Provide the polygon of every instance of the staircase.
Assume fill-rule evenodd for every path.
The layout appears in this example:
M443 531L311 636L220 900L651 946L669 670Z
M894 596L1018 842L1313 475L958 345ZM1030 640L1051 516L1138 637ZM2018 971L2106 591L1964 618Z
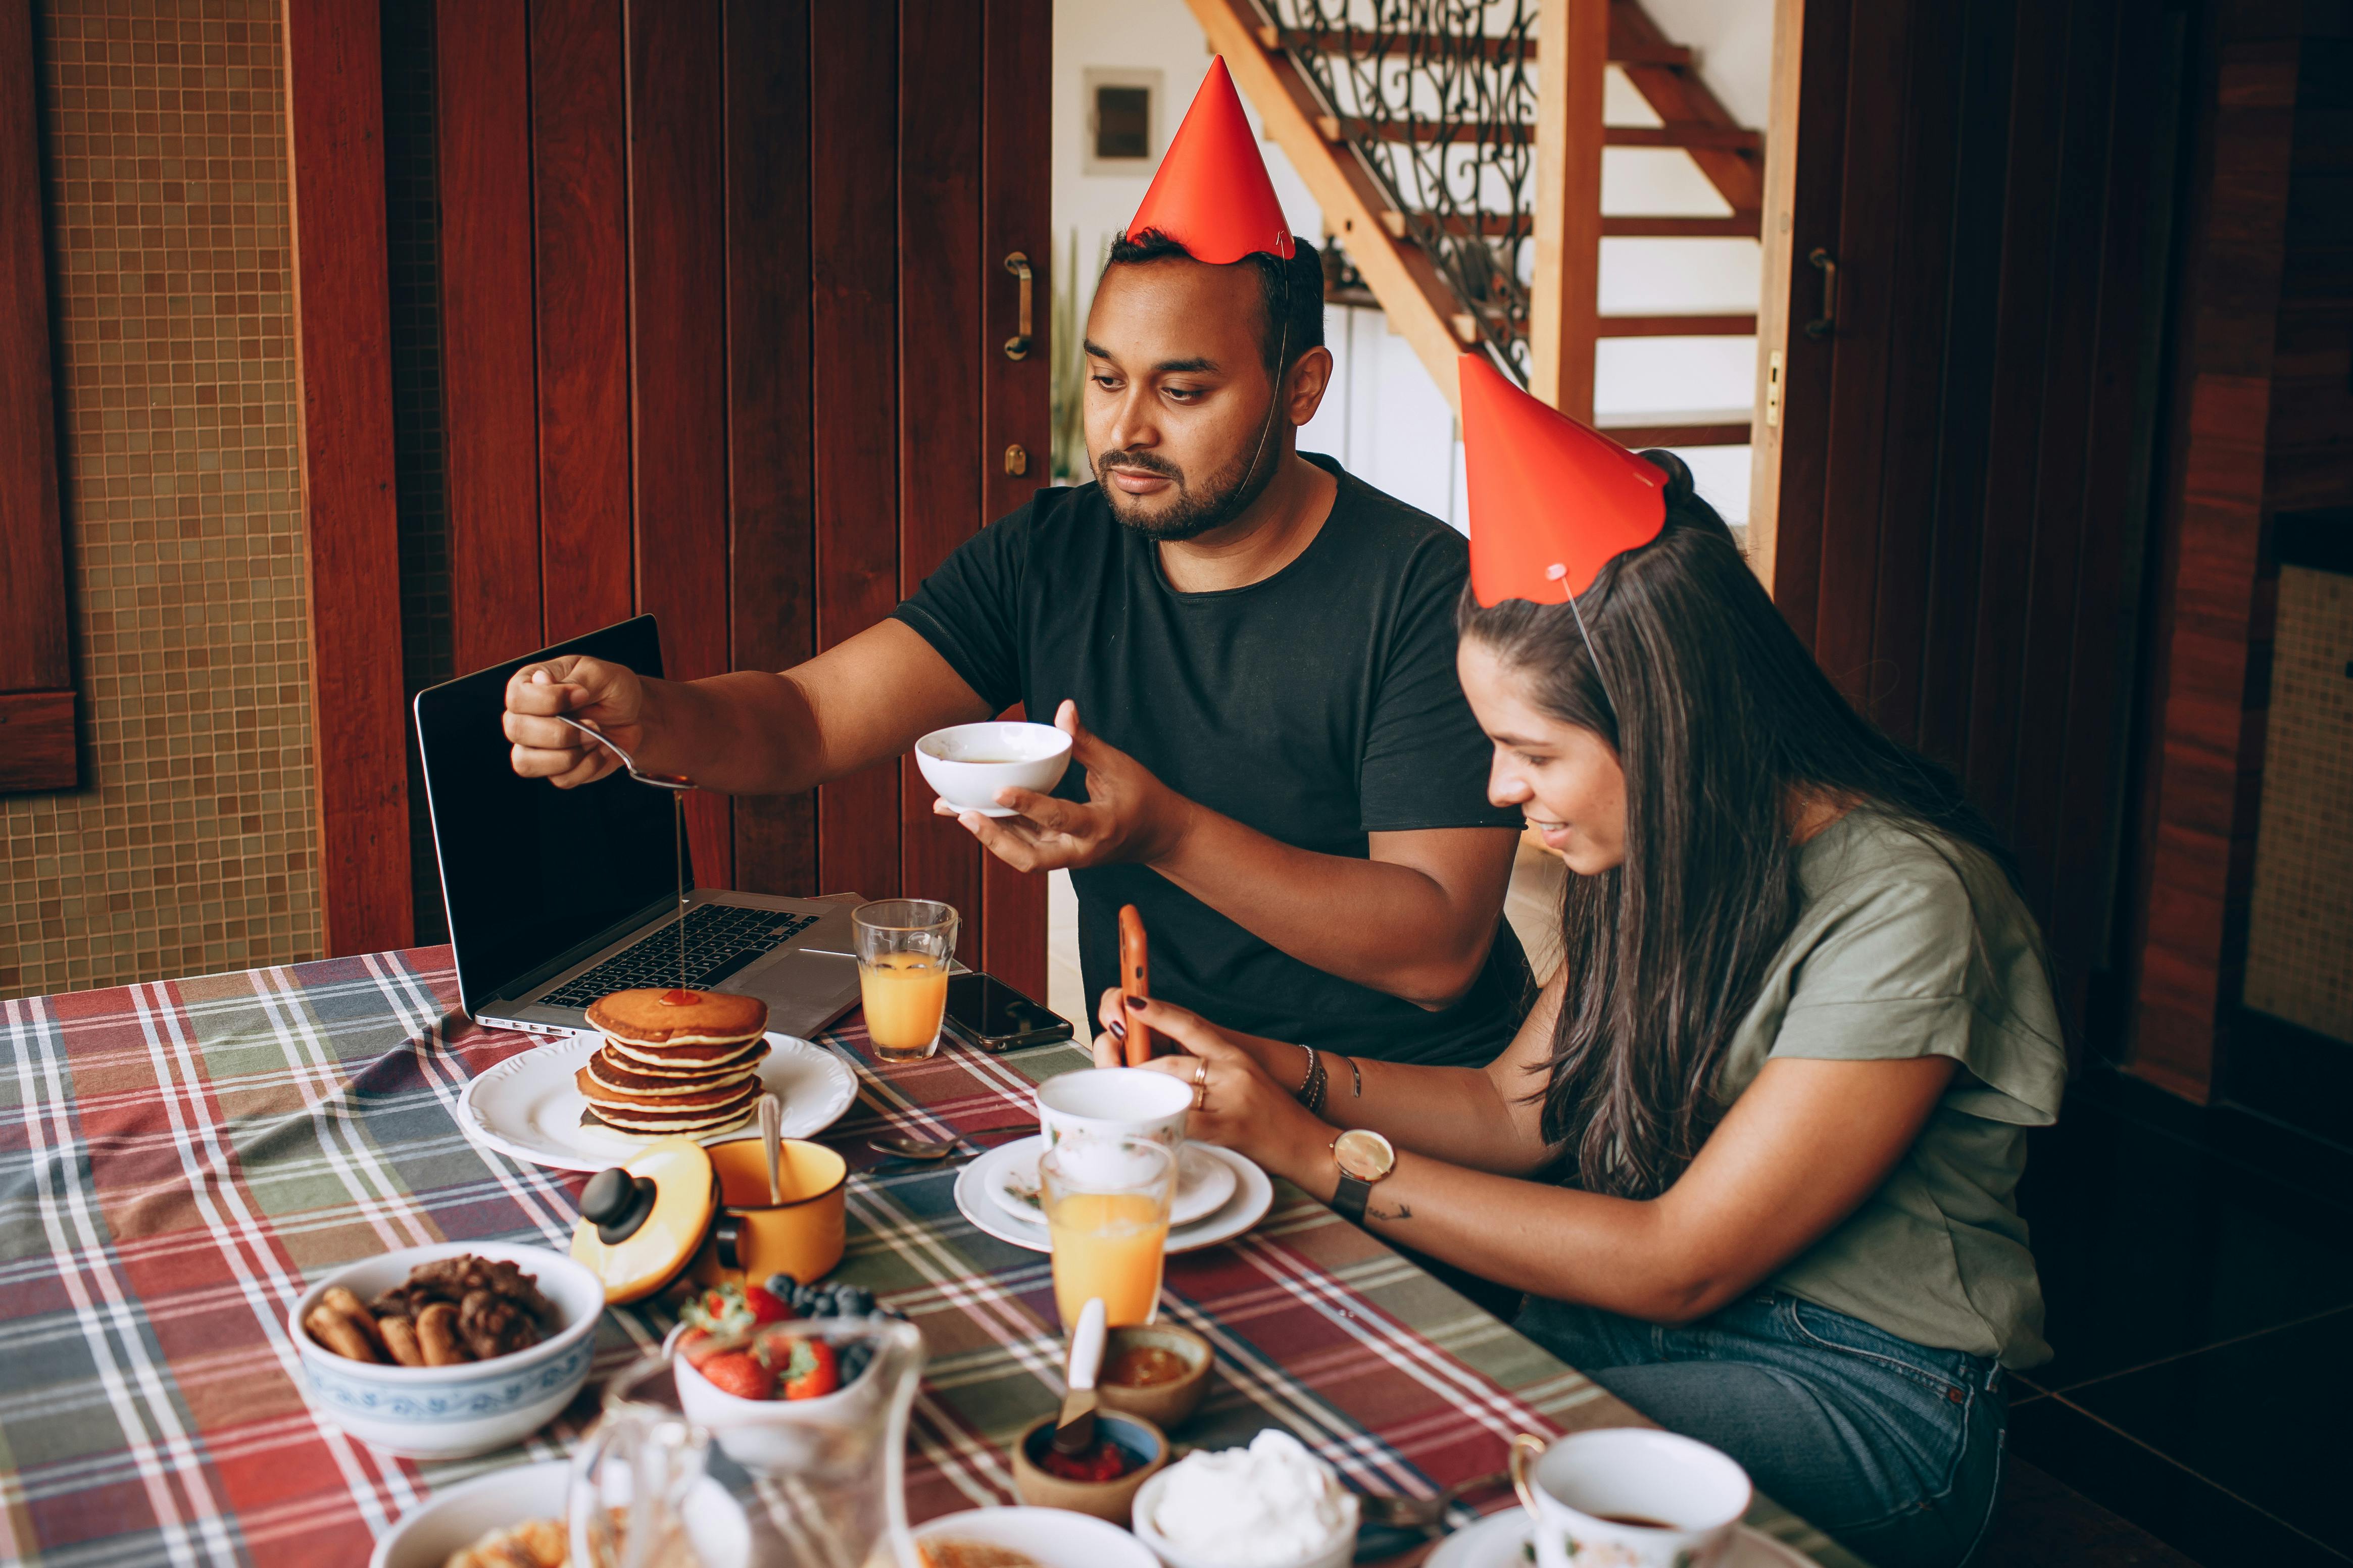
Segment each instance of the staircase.
M1669 39L1635 0L1187 0L1208 37L1317 200L1355 269L1451 401L1459 353L1482 351L1533 391L1578 419L1593 420L1594 345L1601 337L1755 335L1755 313L1600 316L1597 308L1600 238L1760 237L1763 139L1735 121L1695 70L1689 50ZM1601 216L1601 149L1608 145L1683 149L1729 207L1725 216ZM1698 420L1603 428L1630 446L1736 445L1751 439L1746 411ZM1614 63L1658 115L1660 126L1606 126L1601 113L1606 67Z

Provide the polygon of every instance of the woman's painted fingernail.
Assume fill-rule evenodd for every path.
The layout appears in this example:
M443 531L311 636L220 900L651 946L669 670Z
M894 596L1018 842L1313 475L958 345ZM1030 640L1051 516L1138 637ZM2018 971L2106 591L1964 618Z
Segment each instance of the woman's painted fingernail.
M1139 996L1131 996L1126 999L1126 1005L1134 1010L1141 1011L1146 1010L1150 1005L1149 998Z
M1124 1041L1125 1037L1126 1032L1123 1025L1115 1020L1112 1020L1108 1026L1111 1033L1116 1037Z

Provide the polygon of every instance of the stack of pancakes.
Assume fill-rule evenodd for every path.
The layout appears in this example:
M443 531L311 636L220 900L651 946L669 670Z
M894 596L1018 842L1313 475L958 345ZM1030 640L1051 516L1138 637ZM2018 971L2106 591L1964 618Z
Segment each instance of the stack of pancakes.
M756 1068L769 1048L763 1037L768 1007L757 998L728 994L675 989L637 988L607 994L587 1008L587 1019L606 1038L575 1079L594 1119L618 1131L645 1137L695 1136L733 1129L751 1117L761 1089Z

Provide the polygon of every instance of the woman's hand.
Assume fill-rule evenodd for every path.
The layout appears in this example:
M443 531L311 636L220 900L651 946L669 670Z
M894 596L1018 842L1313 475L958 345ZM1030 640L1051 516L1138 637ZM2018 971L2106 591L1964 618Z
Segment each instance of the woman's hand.
M1195 1104L1187 1119L1187 1137L1234 1150L1320 1196L1328 1196L1335 1170L1328 1152L1335 1131L1307 1110L1261 1066L1249 1047L1271 1045L1254 1037L1230 1035L1188 1010L1162 1000L1128 1000L1124 1010L1120 992L1106 991L1100 1012L1106 1029L1094 1042L1098 1065L1119 1065L1120 1038L1130 1022L1144 1023L1183 1047L1186 1055L1159 1058L1143 1068L1173 1076L1193 1091ZM1305 1054L1293 1046L1303 1067Z

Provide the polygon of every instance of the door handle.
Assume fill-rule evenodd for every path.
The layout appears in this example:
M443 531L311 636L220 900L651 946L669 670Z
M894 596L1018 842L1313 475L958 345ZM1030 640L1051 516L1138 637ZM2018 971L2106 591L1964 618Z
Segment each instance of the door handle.
M1026 357L1032 345L1032 311L1033 271L1026 253L1015 250L1004 258L1004 268L1018 279L1018 333L1004 342L1003 351L1007 358L1017 361Z
M1808 262L1822 273L1821 314L1803 324L1802 331L1810 339L1821 340L1832 336L1835 330L1838 301L1838 265L1833 256L1825 248L1817 247L1807 256Z

